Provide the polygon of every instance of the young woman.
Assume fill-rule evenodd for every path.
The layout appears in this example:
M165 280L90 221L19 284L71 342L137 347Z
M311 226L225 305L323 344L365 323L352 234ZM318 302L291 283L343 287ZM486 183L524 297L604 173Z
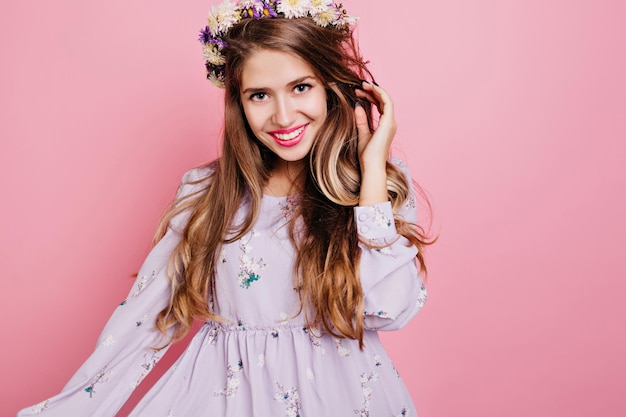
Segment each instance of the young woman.
M207 27L201 34L209 80L225 88L225 126L220 159L186 173L174 203L162 220L153 246L128 297L117 308L100 337L96 350L58 395L20 412L18 416L113 416L170 345L186 336L196 318L205 322L182 355L138 405L131 415L152 417L227 416L403 416L416 414L410 397L379 341L377 331L401 328L421 309L427 295L418 271L424 267L420 250L428 241L416 222L415 198L408 171L401 162L387 160L396 128L392 102L385 90L364 78L372 79L352 38L353 19L331 0L250 0L233 3L227 0L212 9ZM377 123L372 122L372 104L379 115Z

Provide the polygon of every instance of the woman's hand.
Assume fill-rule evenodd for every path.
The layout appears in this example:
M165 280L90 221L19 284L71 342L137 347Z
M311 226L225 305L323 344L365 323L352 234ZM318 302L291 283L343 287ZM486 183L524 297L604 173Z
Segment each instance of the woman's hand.
M356 93L358 97L366 99L375 106L380 116L373 132L369 128L365 111L360 105L355 108L355 113L358 136L358 150L361 169L361 187L359 205L363 206L388 201L386 182L386 165L391 145L397 129L397 125L395 120L393 102L385 90L374 84L364 81L362 85L363 90L357 89Z

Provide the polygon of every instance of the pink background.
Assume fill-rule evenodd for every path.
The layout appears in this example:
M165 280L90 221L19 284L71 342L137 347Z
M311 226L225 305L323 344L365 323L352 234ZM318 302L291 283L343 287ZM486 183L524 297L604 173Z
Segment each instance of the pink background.
M476 0L404 1L344 0L352 14L360 16L359 33L363 50L380 82L395 97L399 127L397 150L432 197L439 242L428 252L431 296L426 308L405 330L384 336L388 348L423 417L456 416L626 416L625 250L626 246L626 81L626 7L624 1L520 0ZM174 193L184 170L215 157L221 116L221 93L205 81L197 36L211 1L114 0L106 2L22 0L0 6L0 162L2 191L0 249L1 388L0 416L10 415L59 391L93 348L99 332L115 306L127 294L134 273L147 253L158 216Z

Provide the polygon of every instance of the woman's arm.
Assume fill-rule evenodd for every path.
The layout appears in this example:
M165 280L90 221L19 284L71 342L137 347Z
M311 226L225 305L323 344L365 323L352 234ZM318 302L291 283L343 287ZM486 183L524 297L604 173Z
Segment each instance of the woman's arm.
M103 330L98 340L94 351L73 376L60 393L38 404L20 411L17 417L36 415L64 417L84 417L113 416L122 406L134 389L153 368L167 350L166 345L169 339L167 335L163 336L155 327L156 318L159 312L170 303L170 281L167 275L167 266L172 252L180 240L180 231L184 226L185 217L184 213L173 218L165 234L150 252L139 271L138 276L127 297L116 308ZM190 181L198 177L198 169L186 173L179 191L177 198L194 191L197 186L189 185Z
M361 250L360 271L361 283L364 294L365 326L370 329L385 330L395 330L405 325L422 308L427 297L426 289L418 272L416 257L418 249L405 238L397 233L390 201L369 206L355 207L355 217L357 224ZM415 224L417 220L414 191L411 185L409 196L398 213L405 221ZM410 186L411 177L403 162L393 161L404 173Z

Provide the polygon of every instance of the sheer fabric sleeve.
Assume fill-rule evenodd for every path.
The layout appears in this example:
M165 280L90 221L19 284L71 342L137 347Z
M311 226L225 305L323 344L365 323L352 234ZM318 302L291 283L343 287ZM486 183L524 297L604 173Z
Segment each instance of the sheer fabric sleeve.
M369 206L359 206L354 208L361 248L360 272L362 289L364 293L365 327L372 330L395 330L407 324L423 306L427 298L427 293L416 264L417 247L397 232L394 221L394 215L390 201ZM417 223L417 214L414 191L410 174L405 164L395 158L392 162L399 167L406 177L410 187L410 194L397 214L409 223Z
M153 248L145 260L131 289L127 298L118 305L103 330L98 340L94 351L63 388L61 393L40 403L22 410L18 413L18 417L36 415L60 417L110 417L115 415L136 387L153 368L166 351L165 345L168 339L155 328L156 315L169 304L171 291L167 271L170 255L180 240L180 232L187 221L185 212L172 219L164 236ZM190 183L200 175L197 169L186 173L177 194L177 198L192 192L199 186Z

